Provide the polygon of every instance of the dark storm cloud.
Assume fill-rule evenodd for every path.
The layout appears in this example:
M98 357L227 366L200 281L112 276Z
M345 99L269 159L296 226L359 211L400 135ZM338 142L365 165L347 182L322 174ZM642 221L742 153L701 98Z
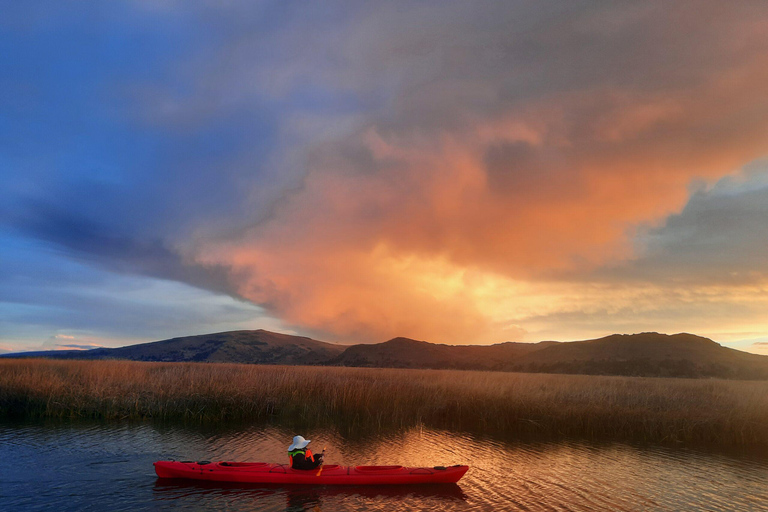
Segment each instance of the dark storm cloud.
M639 257L634 261L615 270L615 279L642 279L651 282L668 283L673 286L683 283L693 283L718 285L753 285L762 283L768 275L768 167L763 163L753 165L743 174L727 177L710 187L703 187L693 193L685 208L678 214L670 216L662 226L648 230L638 237Z
M28 350L54 346L59 343L98 344L112 346L133 342L148 341L172 337L181 333L196 333L275 324L253 305L170 281L137 276L131 273L106 270L103 264L93 265L92 261L63 256L74 254L71 250L64 251L58 246L0 231L0 312L0 350Z
M139 238L136 233L120 233L121 227L79 216L70 209L36 202L26 204L18 211L22 214L11 223L23 235L54 244L74 257L88 263L94 263L116 272L138 274L183 282L202 288L223 293L234 293L225 268L213 266L207 267L186 263L177 252L168 246L168 242L155 238Z

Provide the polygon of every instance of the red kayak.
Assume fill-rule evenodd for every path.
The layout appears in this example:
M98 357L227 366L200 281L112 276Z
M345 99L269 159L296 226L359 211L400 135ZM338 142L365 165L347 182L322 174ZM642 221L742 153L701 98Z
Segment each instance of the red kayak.
M315 470L296 470L285 464L226 462L159 461L154 463L155 470L159 478L189 479L218 482L252 483L265 484L366 485L455 483L468 471L468 466L460 465L447 467L355 466L325 465Z

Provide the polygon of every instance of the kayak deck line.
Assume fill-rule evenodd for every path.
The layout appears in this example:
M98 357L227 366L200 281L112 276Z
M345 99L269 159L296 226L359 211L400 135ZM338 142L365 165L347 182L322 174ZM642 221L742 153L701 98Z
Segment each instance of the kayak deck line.
M321 471L292 469L288 464L277 464L258 462L235 462L223 461L219 462L201 461L158 461L153 464L158 477L168 479L188 479L219 482L318 485L393 485L412 484L455 483L469 470L467 465L424 467L408 467L396 465L382 466L355 466L323 465Z

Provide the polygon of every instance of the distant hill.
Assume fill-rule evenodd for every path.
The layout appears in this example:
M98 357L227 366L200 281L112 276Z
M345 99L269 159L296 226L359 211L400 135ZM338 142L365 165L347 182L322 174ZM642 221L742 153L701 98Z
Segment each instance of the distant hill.
M709 339L689 334L670 335L655 333L643 333L630 335L613 335L598 339L573 342L505 343L488 346L458 346L438 345L399 337L380 344L351 346L330 363L347 366L415 368L444 368L522 372L609 375L690 377L712 377L746 379L768 379L768 356L755 355L724 347Z
M379 344L364 344L351 346L330 363L334 365L368 367L455 369L508 370L511 361L515 361L526 355L559 344L555 342L525 343L510 342L486 346L475 345L455 346L431 343L399 337Z
M140 361L187 362L226 362L262 364L309 365L323 363L335 357L343 351L345 347L315 340L310 338L276 333L264 330L235 331L175 338L167 340L134 345L114 349L102 348L87 350L33 352L22 354L13 354L4 356L43 357L61 359L124 359Z
M51 351L8 354L0 357L44 357L62 359L124 359L146 361L185 362L224 362L262 364L351 366L358 367L450 369L523 372L670 377L713 377L737 379L768 379L768 356L756 355L724 347L709 339L685 333L672 335L653 333L608 336L600 339L572 342L504 343L487 346L469 345L456 346L437 344L405 338L396 338L382 343L345 346L322 342L309 338L258 330L228 332L185 337L112 349L102 348L83 351Z
M768 356L762 356L724 347L710 339L685 333L669 335L652 332L629 335L613 335L598 339L577 342L561 343L543 350L528 354L514 362L511 369L519 371L550 373L570 373L616 375L739 378L744 379L768 379Z

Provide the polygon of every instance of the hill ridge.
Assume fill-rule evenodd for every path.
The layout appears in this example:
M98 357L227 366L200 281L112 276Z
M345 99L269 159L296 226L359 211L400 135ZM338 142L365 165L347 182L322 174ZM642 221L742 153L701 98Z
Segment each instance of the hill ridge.
M666 334L655 332L628 334L613 334L596 339L570 342L544 341L536 343L506 342L490 345L444 345L399 336L378 344L337 345L310 338L258 329L254 330L239 330L180 337L116 348L100 348L83 351L41 351L18 354L6 354L0 357L43 357L63 359L125 359L141 361L184 362L226 362L260 364L350 366L361 367L444 369L547 373L561 373L658 377L711 377L741 379L768 379L768 357L727 348L708 338L688 333Z

